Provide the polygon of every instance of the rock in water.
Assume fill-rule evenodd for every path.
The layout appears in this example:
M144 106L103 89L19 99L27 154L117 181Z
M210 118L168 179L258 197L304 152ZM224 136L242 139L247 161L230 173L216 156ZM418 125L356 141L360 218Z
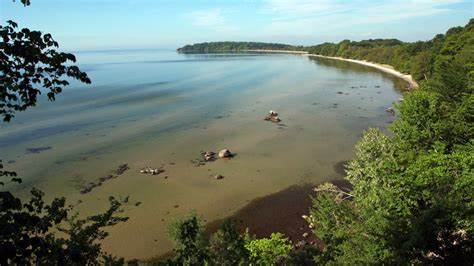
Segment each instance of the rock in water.
M220 151L219 152L218 154L219 158L228 158L232 157L232 154L229 149L224 149Z
M147 167L142 169L141 168L140 173L145 174L157 175L164 172L164 169L160 168L153 168Z
M270 110L269 113L270 116L278 116L278 113L276 111Z
M385 111L391 114L391 115L395 115L395 111L394 108L390 107L385 110Z
M211 151L207 151L209 152L205 152L202 154L204 161L208 162L209 161L214 161L215 159L215 153Z
M269 121L276 123L280 122L282 120L278 117L278 113L272 110L270 110L268 115L264 118L264 120Z
M270 120L275 123L277 123L281 121L281 119L277 116L272 116Z

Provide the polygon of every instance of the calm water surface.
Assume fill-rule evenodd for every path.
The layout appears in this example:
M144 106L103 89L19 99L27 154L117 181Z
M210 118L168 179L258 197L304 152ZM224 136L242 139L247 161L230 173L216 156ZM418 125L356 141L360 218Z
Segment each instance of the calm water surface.
M350 63L292 55L235 54L183 55L168 51L141 51L81 52L77 55L82 68L91 78L94 84L87 86L75 83L57 98L55 103L43 101L36 107L18 115L10 124L0 124L0 156L6 163L8 169L18 170L25 182L22 186L11 188L24 195L33 186L43 189L49 197L66 195L70 203L76 203L82 215L104 210L110 195L120 198L131 197L124 210L130 220L111 229L111 236L104 242L108 251L127 258L147 258L168 251L172 244L167 233L167 226L175 218L195 210L206 222L228 216L254 199L283 189L293 184L316 183L340 177L333 167L337 163L351 158L353 146L367 127L384 127L393 119L384 110L400 97L399 89L405 85L402 81L370 68ZM230 148L237 156L230 160L220 160L197 167L191 161L200 157L200 151L216 150ZM112 173L121 164L129 164L130 169L117 178L109 180L85 195L79 192L86 185ZM280 125L262 121L269 109L278 111L282 119ZM139 170L145 166L163 167L165 172L157 176L139 174ZM225 175L224 179L216 180L212 177L217 174Z

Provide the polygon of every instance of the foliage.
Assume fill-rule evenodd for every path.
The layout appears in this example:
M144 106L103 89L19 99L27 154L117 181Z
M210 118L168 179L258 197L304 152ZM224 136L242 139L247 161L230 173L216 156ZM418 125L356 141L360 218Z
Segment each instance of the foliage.
M221 227L217 232L213 234L210 240L210 246L211 258L214 264L219 265L247 265L248 263L249 253L245 246L245 236L238 233L235 228L233 222L230 220L228 220L223 223Z
M19 30L17 23L8 20L5 26L0 25L0 35L2 39L0 43L0 114L5 121L9 121L14 115L15 111L23 111L36 104L38 95L41 94L42 90L47 90L47 96L49 100L54 100L56 94L60 93L65 86L69 85L67 78L72 79L76 79L85 83L91 83L86 73L82 72L77 66L68 64L76 61L75 55L70 54L57 51L58 43L52 38L51 34L43 34L39 31L33 31L27 28ZM27 5L28 2L23 2Z
M288 239L284 237L284 235L280 233L272 233L270 238L256 239L249 242L245 246L248 250L250 254L250 260L253 264L258 265L276 265L281 262L287 259L293 248Z
M303 265L307 266L314 265L318 265L315 261L315 257L316 257L321 254L317 247L310 245L304 245L304 246L298 249L293 249L293 251L289 254L287 259L284 261L284 265L291 265L298 266Z
M428 51L434 52L423 67L427 79L419 89L406 94L403 102L398 105L399 116L391 127L394 135L388 136L376 129L369 129L355 148L355 158L348 164L347 178L354 188L348 193L331 186L324 185L317 188L318 194L313 200L310 220L315 226L314 233L325 242L323 252L315 257L316 262L323 264L423 264L468 265L472 263L472 250L474 238L474 205L471 200L474 193L474 142L472 81L474 41L473 20L468 25L451 29L444 35L439 35L429 42L406 45L393 42L387 49L391 51L408 51L416 55ZM361 52L368 49L362 60L379 50L379 44L369 43L367 47L351 50ZM346 42L346 53L353 42ZM402 53L397 58L403 58Z
M224 222L219 230L210 236L210 241L203 233L199 221L194 214L182 220L179 220L171 226L171 234L176 242L176 246L174 250L174 256L166 262L160 262L164 265L270 265L274 265L284 263L288 265L298 265L298 262L306 262L311 260L316 251L310 248L305 249L300 252L296 252L287 238L281 233L274 233L268 238L258 239L250 236L247 231L243 234L236 231L233 223L229 220ZM290 254L294 254L294 259L290 258Z
M127 220L129 218L119 216L121 204L111 196L109 209L104 213L83 218L74 213L73 206L67 206L65 197L53 199L49 205L43 199L44 193L34 187L31 191L31 198L25 202L15 196L9 190L0 190L0 265L94 265L98 264L121 265L124 261L103 252L100 243L108 234L104 228ZM22 111L36 104L37 96L43 88L49 89L48 98L53 101L56 93L60 93L63 87L70 83L61 77L65 76L87 83L91 83L87 75L76 66L67 63L76 61L72 54L61 53L56 50L58 46L50 34L44 34L24 28L18 32L16 23L8 21L6 26L0 26L0 33L2 40L0 48L0 113L6 122L10 121L15 111ZM15 183L22 183L15 172L4 170L0 160L0 186L5 189L7 185L11 186ZM26 6L30 5L30 0L20 0Z
M178 52L185 53L209 53L228 52L232 52L248 50L298 50L302 49L302 47L283 44L272 43L250 42L206 42L204 43L199 43L191 45L187 45L178 49Z
M176 242L175 254L174 258L168 261L167 264L172 265L203 265L209 261L209 251L207 239L204 237L200 223L196 215L192 215L185 219L176 221L171 227L170 234Z
M101 261L116 262L120 261L103 252L98 241L104 239L108 234L102 229L127 220L127 218L116 216L120 211L120 202L110 197L110 207L105 213L88 217L80 220L76 215L70 216L73 210L72 206L66 206L66 198L55 198L50 204L46 204L43 199L44 193L34 188L31 192L31 199L24 203L7 191L0 192L0 265L20 264L79 265L95 264ZM55 229L65 233L65 237L60 237L53 233Z

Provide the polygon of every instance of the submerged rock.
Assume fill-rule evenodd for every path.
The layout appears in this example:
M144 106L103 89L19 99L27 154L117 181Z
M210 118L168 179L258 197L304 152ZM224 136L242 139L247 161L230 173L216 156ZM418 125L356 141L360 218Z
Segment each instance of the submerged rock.
M127 165L129 164L121 164L123 165L119 165L119 166L116 171L115 170L116 175L120 175L124 173L126 171L130 169L131 168Z
M98 181L94 182L90 182L81 189L80 192L82 194L86 194L92 191L94 188L102 186L105 182L111 179L115 179L121 175L126 171L130 169L130 167L126 164L120 164L117 169L113 171L113 174L110 174L99 178Z
M42 147L26 148L26 150L25 154L31 154L40 153L44 151L52 149L52 147L50 146L42 146Z

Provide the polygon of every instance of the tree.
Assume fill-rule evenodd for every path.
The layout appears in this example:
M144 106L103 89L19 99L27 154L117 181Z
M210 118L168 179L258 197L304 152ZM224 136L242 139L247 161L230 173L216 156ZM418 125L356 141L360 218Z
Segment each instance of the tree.
M31 192L32 197L28 202L24 203L9 192L5 191L0 192L0 265L20 264L87 265L100 262L119 263L124 260L114 258L102 251L99 241L105 238L108 234L104 231L102 227L111 226L127 220L127 218L115 216L120 210L121 204L111 196L110 201L111 207L104 213L80 219L75 215L71 216L73 210L72 206L67 206L65 197L54 199L50 204L46 204L43 199L44 193L34 188ZM67 237L58 237L51 231L55 228L65 233Z
M255 239L248 242L245 246L248 250L250 254L250 260L252 264L259 265L276 265L281 262L289 258L289 254L292 252L293 248L288 239L284 237L284 235L280 233L272 233L270 238Z
M0 44L0 115L3 116L4 121L10 121L16 111L23 111L36 104L38 95L44 90L47 90L47 96L49 100L54 100L56 94L60 93L65 86L69 85L69 81L66 78L76 79L85 83L91 83L86 73L82 72L77 66L67 64L70 62L75 62L76 58L71 54L57 51L58 44L50 34L43 34L39 31L33 31L26 28L18 30L18 25L12 21L8 21L5 26L0 25L0 34L2 41Z
M314 232L325 244L322 252L315 257L317 263L334 265L347 264L418 264L471 265L474 240L474 206L471 201L474 190L474 131L472 83L472 52L474 48L473 20L467 26L449 30L445 36L438 36L429 43L417 43L406 46L400 50L403 54L426 56L420 53L426 49L435 49L434 58L428 62L425 71L431 71L419 89L405 95L404 101L397 105L399 116L390 128L394 133L388 136L375 129L369 129L356 146L354 159L348 164L347 179L354 187L348 192L329 184L318 185L309 220L314 226Z
M121 211L121 203L111 196L109 209L104 213L83 218L79 218L74 212L73 206L67 205L64 197L53 199L49 205L43 201L43 192L33 188L31 192L31 198L25 202L15 196L8 190L0 190L0 265L18 264L23 265L33 264L46 265L88 265L104 263L111 264L123 264L123 259L118 259L102 251L100 241L108 235L104 228L127 220L129 218L117 216ZM56 94L61 92L63 88L69 84L67 78L76 79L85 83L90 83L89 77L76 66L67 64L75 61L75 57L71 54L64 53L57 51L58 43L54 41L50 34L43 34L38 31L32 31L26 28L19 30L17 24L12 21L7 21L7 26L0 26L0 35L2 39L0 46L0 113L6 123L13 118L15 111L22 111L36 104L37 96L44 88L50 91L46 94L50 100L54 100ZM3 189L8 185L21 182L16 173L2 169L3 165L0 160L0 185ZM66 235L61 237L54 233L55 229ZM30 5L30 0L20 0L26 6Z
M174 249L175 255L172 259L167 262L168 265L203 265L209 262L209 254L208 241L204 236L198 218L194 215L190 215L189 217L178 221L172 224L170 232L176 243L176 248Z
M237 232L232 221L227 219L221 226L221 228L217 232L213 234L210 240L210 246L211 258L213 262L217 265L248 265L249 252L245 247L245 237Z

